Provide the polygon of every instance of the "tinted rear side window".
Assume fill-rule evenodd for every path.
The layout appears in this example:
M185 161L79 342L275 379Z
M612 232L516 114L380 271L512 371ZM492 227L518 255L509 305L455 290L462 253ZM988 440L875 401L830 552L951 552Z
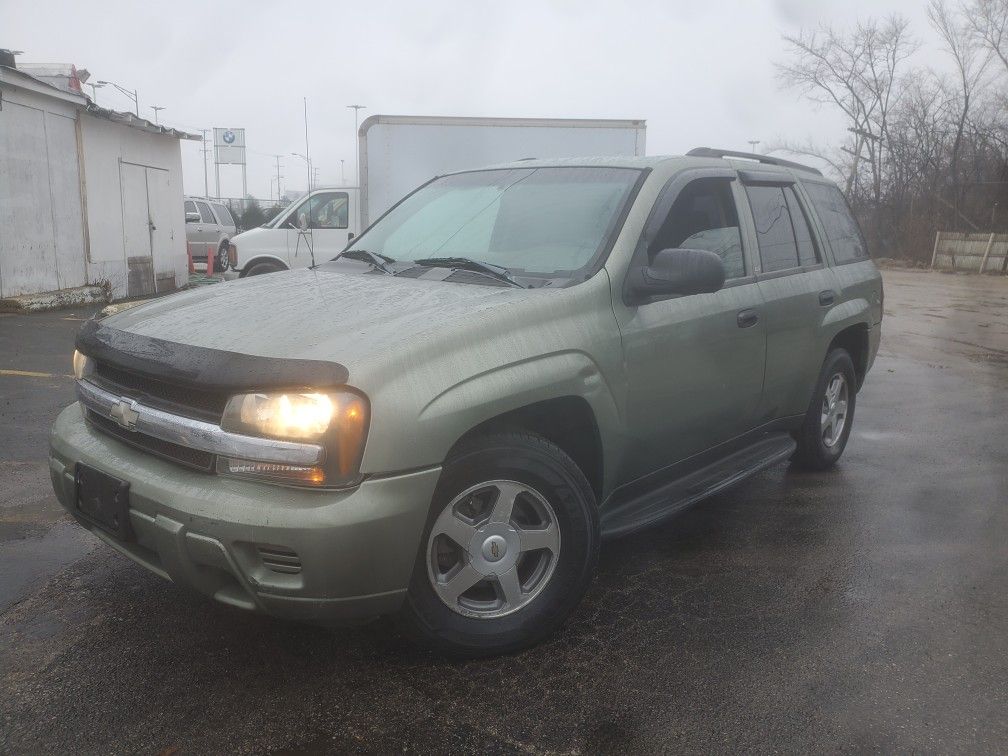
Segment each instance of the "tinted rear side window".
M836 262L841 263L867 258L868 251L858 225L852 215L846 201L838 188L830 185L803 182L818 216L822 223Z
M799 267L799 256L789 210L782 188L778 186L763 186L757 185L746 187L756 229L760 256L764 273L791 269Z
M817 264L821 261L806 215L792 187L784 187L784 192L790 213L798 249L799 261L802 266L809 266Z

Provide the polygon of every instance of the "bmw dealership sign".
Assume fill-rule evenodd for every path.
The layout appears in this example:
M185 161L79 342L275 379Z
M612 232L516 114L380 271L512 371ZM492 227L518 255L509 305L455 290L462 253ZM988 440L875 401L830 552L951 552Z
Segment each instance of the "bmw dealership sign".
M245 130L241 128L214 128L214 143L217 164L245 164Z

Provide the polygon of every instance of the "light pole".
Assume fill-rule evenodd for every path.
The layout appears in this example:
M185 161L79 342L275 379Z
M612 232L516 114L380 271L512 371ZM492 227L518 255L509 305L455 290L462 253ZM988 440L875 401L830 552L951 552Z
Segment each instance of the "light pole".
M96 93L96 89L104 86L104 83L89 83L89 82L85 85L91 87L92 91L92 102L97 105Z
M158 113L160 111L166 109L164 106L153 105L148 107L154 112L155 124L159 126Z
M130 90L115 83L114 82L101 80L96 83L101 86L110 85L131 99L132 99L135 105L135 114L139 116L138 90Z
M750 145L751 151L751 152L755 153L756 151L757 146L760 144L760 140L748 140L748 142L746 142Z
M345 160L340 158L341 170L341 185L346 186L345 173Z
M358 186L360 185L359 168L359 151L357 148L359 121L359 110L367 108L365 106L357 104L347 105L348 109L353 109L355 113L354 145L355 159L355 180Z

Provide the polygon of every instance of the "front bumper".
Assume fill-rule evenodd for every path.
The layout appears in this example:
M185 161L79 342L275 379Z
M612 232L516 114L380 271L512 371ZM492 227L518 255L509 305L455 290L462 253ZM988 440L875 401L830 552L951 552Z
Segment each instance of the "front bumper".
M357 621L398 610L407 590L440 468L367 480L355 489L344 491L315 491L269 485L193 471L132 448L94 429L85 421L78 403L60 412L50 436L50 472L58 500L78 521L118 551L165 578L189 586L225 604L276 616L326 624ZM76 513L74 470L79 461L130 483L130 518L136 542L120 542Z

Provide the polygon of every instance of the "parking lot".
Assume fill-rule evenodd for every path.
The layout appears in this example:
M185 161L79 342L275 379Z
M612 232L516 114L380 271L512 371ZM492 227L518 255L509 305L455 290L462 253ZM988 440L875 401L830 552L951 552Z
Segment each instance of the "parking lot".
M1008 741L1008 411L1008 279L886 269L886 317L880 354L858 402L853 436L839 467L816 475L778 466L654 529L608 543L588 598L558 636L516 656L455 664L407 646L389 622L335 631L284 623L219 606L149 574L68 521L51 493L45 456L47 430L58 409L71 401L70 358L74 332L91 311L0 316L0 688L0 752L143 752L147 753L473 751L488 753L843 750L996 752Z

